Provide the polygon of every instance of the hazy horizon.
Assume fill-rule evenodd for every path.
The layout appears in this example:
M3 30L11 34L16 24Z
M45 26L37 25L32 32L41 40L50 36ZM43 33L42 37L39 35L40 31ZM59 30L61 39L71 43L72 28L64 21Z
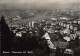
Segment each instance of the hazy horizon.
M80 0L0 0L0 4L1 8L4 8L2 9L7 8L14 8L12 7L17 8L55 8L59 9L57 8L62 9L80 9Z

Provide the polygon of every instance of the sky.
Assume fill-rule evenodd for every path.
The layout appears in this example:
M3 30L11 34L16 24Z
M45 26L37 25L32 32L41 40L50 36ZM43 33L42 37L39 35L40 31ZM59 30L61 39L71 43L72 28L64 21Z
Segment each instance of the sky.
M68 8L73 7L75 8L76 7L80 8L80 0L0 0L0 4L4 4L9 5L7 4L14 5L21 5L26 4L28 6L32 6L41 7L42 6L51 7L52 6L61 8L60 7Z
M80 0L0 0L0 3L16 3L20 4L29 3L79 3L80 1Z

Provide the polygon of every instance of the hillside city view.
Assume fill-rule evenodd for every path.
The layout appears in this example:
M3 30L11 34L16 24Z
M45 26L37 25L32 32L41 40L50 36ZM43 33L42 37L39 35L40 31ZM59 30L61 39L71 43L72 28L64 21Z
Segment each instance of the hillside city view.
M10 56L10 54L22 56L79 56L80 52L80 13L79 11L67 10L37 10L35 11L14 11L12 14L12 11L9 11L5 13L5 14L1 16L0 20L1 32L0 31L1 37L1 52L3 56L8 55ZM6 14L10 14L9 16Z
M15 0L0 0L0 56L80 56L80 1L78 0L42 0Z

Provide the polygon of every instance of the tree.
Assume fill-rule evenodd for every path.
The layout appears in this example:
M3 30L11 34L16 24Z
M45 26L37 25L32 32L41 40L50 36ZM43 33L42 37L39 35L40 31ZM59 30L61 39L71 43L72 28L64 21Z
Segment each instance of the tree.
M75 39L75 46L79 46L79 37L78 35Z
M11 44L11 39L10 34L10 30L7 24L6 24L4 16L1 16L1 21L0 19L1 23L1 48L2 50L6 50L6 51L10 50Z
M80 56L80 46L76 48L74 50L74 56Z
M58 46L56 49L55 55L56 53L56 56L60 56L60 48Z

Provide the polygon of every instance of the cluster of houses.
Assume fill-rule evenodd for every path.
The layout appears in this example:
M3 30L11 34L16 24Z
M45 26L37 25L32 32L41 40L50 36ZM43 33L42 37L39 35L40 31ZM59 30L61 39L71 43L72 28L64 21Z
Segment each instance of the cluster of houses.
M80 40L80 20L62 20L64 19L60 20L53 18L51 18L51 20L47 20L35 21L29 22L28 25L27 25L23 23L21 25L21 23L17 25L12 25L10 26L10 30L14 32L12 33L14 33L16 37L20 37L28 35L26 34L28 33L32 34L36 33L41 34L39 33L41 28L43 32L42 33L44 32L43 36L41 36L41 38L45 38L50 49L52 50L56 50L58 46L61 50L65 49L64 52L64 54L68 54L73 55L74 53L72 49L67 46L70 46L69 43L71 40L75 40L77 36L78 36Z

